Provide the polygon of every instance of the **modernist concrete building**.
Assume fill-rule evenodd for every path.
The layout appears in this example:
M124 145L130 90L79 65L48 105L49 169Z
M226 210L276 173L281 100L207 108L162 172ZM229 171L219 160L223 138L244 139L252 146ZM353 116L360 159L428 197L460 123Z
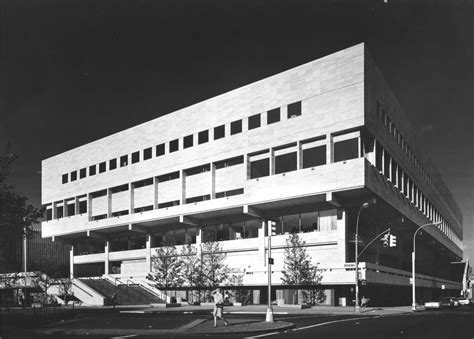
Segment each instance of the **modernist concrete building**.
M354 236L357 213L364 202L377 201L362 211L359 224L361 247L389 226L397 238L397 247L384 247L377 241L360 256L362 293L380 303L411 303L410 285L412 241L415 228L426 223L441 222L440 227L428 226L417 238L417 283L420 298L440 294L442 288L455 291L461 288L461 278L454 275L450 262L462 259L461 244L463 233L461 212L444 182L416 141L416 133L362 43L346 49L52 157L42 161L42 200L47 209L47 221L42 223L42 237L63 238L71 243L71 275L115 275L141 279L149 270L154 248L161 246L164 234L173 235L179 245L187 243L198 244L210 240L220 241L230 267L244 273L243 286L253 290L254 302L266 302L267 261L265 219L278 221L278 234L272 238L273 282L278 287L283 266L283 248L289 233L298 232L306 243L307 250L323 275L321 285L327 290L328 302L336 304L340 297L353 298L354 274Z

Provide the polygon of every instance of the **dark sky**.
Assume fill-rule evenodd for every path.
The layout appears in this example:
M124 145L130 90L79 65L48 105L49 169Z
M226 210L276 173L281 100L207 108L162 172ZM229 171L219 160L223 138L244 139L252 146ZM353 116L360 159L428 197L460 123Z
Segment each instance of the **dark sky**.
M463 212L465 245L472 250L464 255L474 259L474 141L474 54L474 1L436 1L398 0L297 1L245 1L84 0L1 0L0 111L0 147L9 141L19 157L10 181L36 205L40 204L40 178L41 160L67 150L326 55L364 41L420 137L423 147L440 170Z

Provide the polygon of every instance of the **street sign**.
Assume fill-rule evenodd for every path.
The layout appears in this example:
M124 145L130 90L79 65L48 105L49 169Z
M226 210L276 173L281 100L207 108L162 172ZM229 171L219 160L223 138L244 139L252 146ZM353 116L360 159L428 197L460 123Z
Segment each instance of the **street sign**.
M355 269L355 263L345 263L344 266L345 269Z
M367 285L367 281L364 279L361 280L361 285Z
M274 258L268 258L268 263L272 265L274 264Z

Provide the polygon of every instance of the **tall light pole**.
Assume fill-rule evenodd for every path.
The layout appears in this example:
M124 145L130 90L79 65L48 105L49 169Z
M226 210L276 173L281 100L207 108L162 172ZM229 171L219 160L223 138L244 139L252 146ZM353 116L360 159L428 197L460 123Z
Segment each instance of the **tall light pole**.
M359 258L358 251L358 230L359 220L360 214L362 210L369 207L369 203L365 201L359 209L357 216L356 224L355 241L355 311L356 313L360 313L359 299L358 294L359 296L359 286L358 281L359 283L358 269L359 263L358 256Z
M415 278L415 265L416 249L415 245L416 235L418 231L425 227L430 226L436 226L441 224L441 222L437 222L435 223L428 223L420 226L415 232L413 236L413 242L412 263L412 311L416 311L416 297Z

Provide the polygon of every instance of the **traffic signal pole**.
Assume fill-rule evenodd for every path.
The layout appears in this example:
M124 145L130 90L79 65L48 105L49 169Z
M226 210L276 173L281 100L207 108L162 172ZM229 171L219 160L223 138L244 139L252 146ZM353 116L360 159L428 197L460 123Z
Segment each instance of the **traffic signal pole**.
M266 322L273 322L273 312L271 302L271 277L272 271L271 266L272 268L271 261L271 231L271 221L269 221L268 224L268 259L267 263L268 277L268 305L266 315Z

